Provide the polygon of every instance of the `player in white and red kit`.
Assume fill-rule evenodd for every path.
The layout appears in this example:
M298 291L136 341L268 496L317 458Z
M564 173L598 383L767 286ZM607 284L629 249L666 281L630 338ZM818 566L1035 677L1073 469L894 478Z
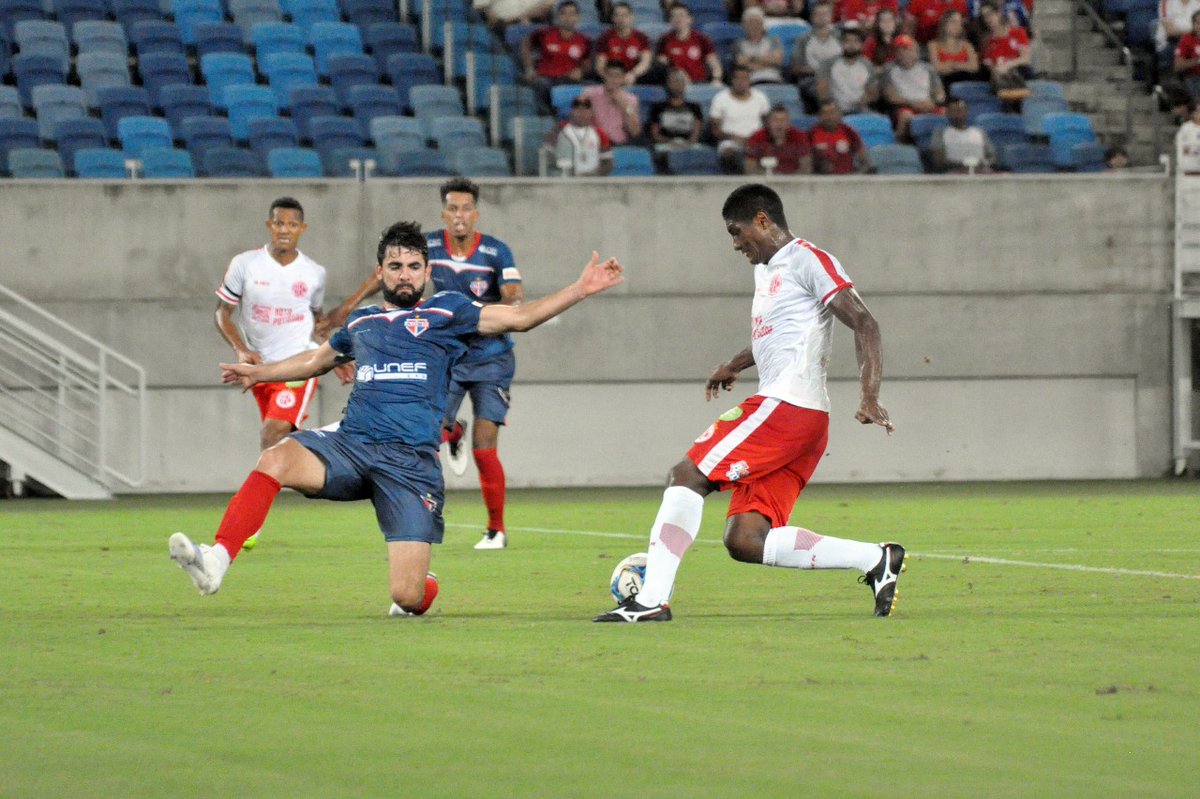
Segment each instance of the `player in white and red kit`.
M872 544L826 536L788 523L793 506L825 452L828 434L829 402L825 381L835 317L853 330L862 380L860 405L855 415L862 424L879 424L890 433L894 428L878 397L883 367L879 327L835 257L790 233L778 194L766 186L751 183L734 190L721 211L735 248L754 264L755 282L750 347L715 369L706 382L706 399L716 398L722 388L730 390L744 368L759 367L759 392L723 415L694 442L685 459L672 468L659 512L652 528L643 588L612 611L594 618L599 622L670 621L669 600L679 563L700 529L704 497L715 490L733 490L723 541L732 557L738 561L790 568L858 568L873 591L876 616L889 616L893 610L897 577L904 569L905 549L896 543Z

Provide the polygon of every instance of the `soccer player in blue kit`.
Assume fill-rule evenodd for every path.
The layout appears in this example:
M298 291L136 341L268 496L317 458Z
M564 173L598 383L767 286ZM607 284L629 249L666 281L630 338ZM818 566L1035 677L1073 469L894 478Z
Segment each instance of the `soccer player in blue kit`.
M437 593L437 580L429 573L432 545L443 540L443 482L437 454L453 364L465 354L471 337L529 330L592 295L621 283L623 268L614 258L602 262L595 252L577 280L553 294L523 305L484 305L455 292L439 292L423 303L421 298L430 275L427 240L415 223L399 222L385 231L378 245L376 275L382 286L384 304L356 310L330 339L320 347L273 364L221 364L223 382L240 384L245 390L261 382L307 379L352 359L357 363L355 385L339 430L301 430L261 453L255 468L229 504L212 546L195 544L182 532L170 536L169 553L203 595L215 594L246 539L260 527L281 487L293 488L311 497L344 501L371 498L387 544L392 615L420 615L427 610Z
M483 537L474 547L478 550L505 549L508 541L504 519L506 477L497 451L499 428L505 424L509 405L509 390L516 370L512 339L506 334L473 338L464 357L454 366L443 426L443 440L449 444L449 465L456 474L462 474L466 467L463 424L456 418L464 397L469 393L474 411L471 444L488 519ZM428 258L436 291L454 291L484 304L520 305L524 298L521 277L508 246L496 237L477 232L479 187L466 177L454 177L439 187L444 228L428 234ZM380 289L373 274L330 316L339 324L360 302Z

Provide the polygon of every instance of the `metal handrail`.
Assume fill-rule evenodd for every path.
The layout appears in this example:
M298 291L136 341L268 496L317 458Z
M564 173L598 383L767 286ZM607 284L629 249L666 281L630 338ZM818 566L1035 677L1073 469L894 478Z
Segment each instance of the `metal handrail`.
M1155 158L1161 162L1163 156L1162 137L1162 115L1160 110L1164 104L1169 104L1169 99L1164 88L1159 84L1155 84L1152 94L1155 102L1155 107L1152 114L1152 135L1154 140ZM1175 154L1172 149L1171 158L1173 162Z
M1121 51L1123 64L1129 69L1125 82L1125 144L1132 142L1134 87L1137 81L1132 51L1096 10L1088 0L1072 0L1072 11L1070 19L1071 68L1070 73L1072 79L1077 78L1079 55L1078 27L1079 19L1078 9L1082 9L1094 25L1109 42Z

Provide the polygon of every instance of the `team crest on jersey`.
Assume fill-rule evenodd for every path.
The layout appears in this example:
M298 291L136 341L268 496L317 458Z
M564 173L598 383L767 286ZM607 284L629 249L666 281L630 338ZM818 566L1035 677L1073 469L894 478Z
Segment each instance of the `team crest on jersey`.
M473 294L478 297L482 297L487 290L488 286L488 280L481 278L476 278L469 283L469 287Z
M303 298L307 296L309 292L309 289L306 283L302 281L298 281L292 284L292 292L296 298Z
M404 325L405 329L414 337L418 337L428 330L430 323L428 319L417 317L413 317L405 320Z
M782 275L777 274L772 277L769 285L768 292L769 296L776 296L782 287Z
M734 482L749 475L751 469L745 461L738 461L731 465L726 474L727 481Z
M286 389L276 393L274 400L276 405L283 409L289 409L295 406L297 401L295 393L291 389Z

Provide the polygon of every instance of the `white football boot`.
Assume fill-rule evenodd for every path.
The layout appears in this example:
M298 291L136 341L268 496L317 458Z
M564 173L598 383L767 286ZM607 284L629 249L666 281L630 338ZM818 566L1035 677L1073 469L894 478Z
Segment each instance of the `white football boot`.
M498 550L507 548L507 537L505 531L488 530L483 534L483 538L474 546L474 550Z
M191 578L193 583L201 595L212 595L218 591L227 567L209 545L195 544L183 532L176 532L169 537L169 555Z

